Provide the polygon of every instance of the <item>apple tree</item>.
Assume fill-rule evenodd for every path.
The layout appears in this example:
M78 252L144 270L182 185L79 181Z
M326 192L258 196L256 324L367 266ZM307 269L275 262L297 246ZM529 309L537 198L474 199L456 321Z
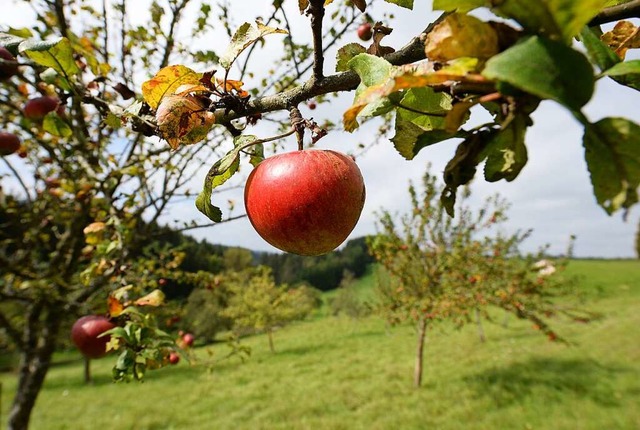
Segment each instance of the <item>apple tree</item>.
M610 79L637 91L640 68L639 60L625 60L625 52L638 47L636 25L623 19L638 16L639 1L607 0L531 1L435 0L433 6L444 13L403 46L387 47L384 40L397 24L392 14L370 17L383 2L413 10L414 0L274 0L266 3L271 12L255 23L232 24L227 3L215 6L196 0L152 0L143 20L130 20L129 12L140 3L124 0L114 2L35 0L29 3L36 21L28 28L2 27L0 37L0 135L1 173L0 218L4 221L0 246L0 326L21 353L18 389L9 419L9 429L25 429L49 365L64 318L108 310L93 307L112 296L110 311L152 307L159 299L136 301L155 290L156 276L171 278L177 270L159 265L158 273L142 269L147 262L172 262L173 256L144 253L150 226L166 221L177 198L191 199L208 220L181 228L194 228L235 218L222 212L216 192L246 165L258 165L268 150L294 134L299 148L306 133L314 144L339 126L351 132L370 117L381 118L380 140L392 132L391 144L408 160L426 147L447 140L458 146L444 173L446 187L442 197L446 210L453 211L457 188L469 182L483 161L486 181L514 180L527 162L526 131L541 100L553 100L568 109L585 127L583 143L596 201L609 213L628 209L638 201L640 137L638 125L620 117L591 122L581 110L591 98L596 79ZM124 379L139 377L167 346L146 312L130 311L118 314L119 328L112 335L123 349L116 374ZM320 124L303 117L298 107L330 102L334 94L354 92L354 102L342 116ZM275 43L283 48L270 71L255 61L263 43ZM374 20L370 44L342 43L345 35ZM465 126L471 112L484 108L493 120L480 126ZM191 177L202 167L210 167L204 184L192 190ZM478 7L507 21L480 20L467 13ZM338 47L336 71L325 68L325 54ZM308 38L293 32L293 19L305 20ZM276 132L261 137L253 125L274 124ZM216 29L223 29L231 41L207 37ZM612 31L602 34L600 23L618 22ZM139 329L150 335L144 342L130 335ZM149 357L129 353L148 349ZM577 37L583 48L573 45Z
M241 333L249 331L266 333L268 338L270 351L274 352L273 331L296 320L300 320L309 315L316 305L316 301L311 288L302 286L290 288L286 285L276 285L271 270L263 265L253 269L247 269L243 272L227 273L223 281L224 287L228 289L231 293L227 306L221 314L231 319L235 330Z
M447 214L445 204L438 197L441 192L435 177L427 171L423 179L423 189L420 193L412 184L409 189L413 209L398 220L384 210L379 217L379 233L369 239L370 250L383 269L379 277L380 311L391 325L411 321L416 325L417 341L414 376L414 385L419 386L422 382L424 341L429 327L442 321L449 321L460 328L474 319L480 324L480 317L491 319L490 308L498 308L528 320L551 340L563 340L555 333L546 320L559 313L585 322L593 317L590 313L562 302L571 293L572 281L560 274L567 262L561 258L554 262L543 259L543 250L535 255L522 255L518 246L529 236L530 232L518 232L507 235L498 228L506 219L507 203L498 196L490 197L479 210L474 211L466 203L471 193L467 188L456 206L457 215L453 219Z

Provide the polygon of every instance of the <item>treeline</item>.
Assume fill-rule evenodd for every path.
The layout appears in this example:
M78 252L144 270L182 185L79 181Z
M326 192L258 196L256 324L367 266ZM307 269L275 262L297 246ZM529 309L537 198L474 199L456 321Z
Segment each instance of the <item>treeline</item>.
M205 271L216 274L228 270L240 271L251 266L263 265L271 268L276 283L294 285L305 283L324 292L338 287L345 273L349 272L356 278L364 274L368 265L374 261L368 252L365 237L349 240L342 249L318 257L307 257L290 254L259 252L241 248L216 245L188 236L165 227L152 229L154 239L147 248L147 252L168 247L179 249L186 254L180 269L189 272ZM172 291L173 286L170 282L164 289L168 296L187 296L191 291L182 286L179 291Z
M307 283L320 290L325 291L336 289L347 271L357 278L363 275L368 265L373 262L373 258L368 252L365 237L349 240L342 249L317 257L305 257L292 254L260 253L258 257L259 264L271 267L277 283L284 283L292 285L299 283Z

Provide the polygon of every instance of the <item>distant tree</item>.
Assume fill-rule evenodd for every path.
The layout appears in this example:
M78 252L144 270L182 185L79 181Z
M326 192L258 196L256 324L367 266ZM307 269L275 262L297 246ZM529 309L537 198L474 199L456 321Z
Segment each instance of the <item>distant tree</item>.
M541 256L522 256L518 247L528 236L528 232L505 235L498 233L497 226L506 220L506 203L498 197L489 198L482 209L474 212L464 204L469 195L468 189L463 195L455 218L450 218L438 197L440 193L434 176L427 172L424 177L422 195L411 184L409 191L413 210L402 217L399 227L389 212L382 212L379 220L381 233L370 238L369 245L373 254L388 275L380 277L381 310L389 322L394 324L409 320L417 325L417 343L414 376L414 385L419 386L422 380L424 340L429 325L445 320L451 321L459 328L479 316L490 317L486 309L490 306L498 307L529 320L552 340L560 339L545 321L545 317L562 312L577 318L587 318L580 310L559 306L556 298L567 293L570 283L556 273L561 266L547 261L543 266L534 264Z
M231 273L223 280L232 294L223 315L232 319L234 328L239 331L249 330L266 333L268 337L270 350L274 353L273 332L276 328L284 326L296 320L302 319L308 315L314 308L316 301L307 288L289 288L285 285L276 285L269 268L262 266L254 269L250 269L240 273Z
M230 293L221 281L222 276L218 276L214 278L214 284L207 288L201 288L193 291L190 295L184 308L184 326L198 338L206 342L210 342L214 340L217 333L227 330L232 329L232 320L224 314L224 310L230 297Z
M359 298L357 293L354 288L355 277L352 272L346 271L344 272L340 285L330 303L330 307L332 315L340 315L342 314L354 319L357 319L362 317L369 313L369 307Z
M223 254L223 261L224 267L226 271L242 271L248 268L253 265L254 260L253 255L251 251L247 249L236 247L232 247L225 250Z

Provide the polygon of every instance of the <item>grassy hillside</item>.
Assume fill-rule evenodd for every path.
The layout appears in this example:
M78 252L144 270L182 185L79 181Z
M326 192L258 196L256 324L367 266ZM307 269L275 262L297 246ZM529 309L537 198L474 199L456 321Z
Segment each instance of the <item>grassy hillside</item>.
M576 342L573 347L549 342L526 323L510 318L507 329L498 324L484 324L489 341L480 344L473 325L459 331L441 325L430 332L426 347L425 385L417 390L411 385L415 335L412 326L390 328L374 316L356 322L345 318L319 317L283 329L275 334L276 353L271 355L265 336L256 336L244 340L254 350L251 359L244 364L235 359L211 365L211 357L221 357L228 351L224 345L196 349L198 360L190 366L183 362L175 367L152 372L145 384L113 384L110 380L111 358L93 362L96 385L86 387L82 382L82 361L54 367L49 375L33 416L32 429L397 429L640 429L640 263L633 261L575 261L569 270L581 276L580 288L586 292L588 308L606 313L606 318L591 324L557 322L558 332ZM2 418L4 422L15 383L15 376L2 373ZM367 298L375 277L371 273L355 287Z

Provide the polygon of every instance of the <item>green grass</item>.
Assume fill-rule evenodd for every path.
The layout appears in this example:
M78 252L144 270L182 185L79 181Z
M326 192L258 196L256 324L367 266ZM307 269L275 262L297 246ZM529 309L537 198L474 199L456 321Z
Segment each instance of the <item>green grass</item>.
M244 364L234 359L214 365L207 364L209 350L222 357L228 350L224 344L196 349L200 361L151 372L143 384L112 384L110 378L111 358L94 361L95 386L83 385L81 361L53 367L37 403L32 420L32 429L350 429L640 429L640 263L633 261L572 261L570 271L581 276L580 288L587 292L589 308L606 313L605 318L589 325L556 321L558 331L576 343L570 347L548 341L526 323L511 318L508 327L485 323L488 342L481 344L472 325L459 331L443 326L431 330L426 346L424 386L416 390L412 385L415 334L411 326L388 328L380 318L371 317L355 322L345 318L319 317L284 328L275 334L276 354L270 354L265 336L255 336L242 341L253 348L252 358ZM2 373L2 416L6 418L16 376ZM371 273L356 286L368 298L374 277Z

